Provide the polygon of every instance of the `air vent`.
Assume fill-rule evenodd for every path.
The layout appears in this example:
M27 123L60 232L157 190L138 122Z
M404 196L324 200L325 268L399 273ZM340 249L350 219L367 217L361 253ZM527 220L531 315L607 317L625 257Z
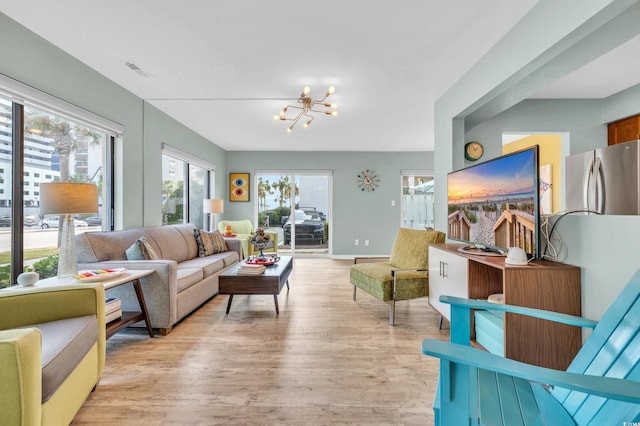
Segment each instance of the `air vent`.
M131 70L135 72L139 75L146 78L147 77L149 77L149 75L145 72L138 66L135 63L131 62L125 62L124 65Z

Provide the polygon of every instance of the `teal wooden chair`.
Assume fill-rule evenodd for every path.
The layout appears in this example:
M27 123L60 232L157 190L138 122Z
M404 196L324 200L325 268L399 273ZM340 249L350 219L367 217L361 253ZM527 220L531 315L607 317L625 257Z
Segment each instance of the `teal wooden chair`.
M451 304L451 342L427 339L422 342L422 353L440 358L440 372L434 405L436 425L621 425L637 425L640 420L640 269L598 322L563 314L515 306L494 304L488 302L441 296L440 301ZM469 346L471 309L484 309L515 313L576 326L594 329L566 371L552 370L507 359Z

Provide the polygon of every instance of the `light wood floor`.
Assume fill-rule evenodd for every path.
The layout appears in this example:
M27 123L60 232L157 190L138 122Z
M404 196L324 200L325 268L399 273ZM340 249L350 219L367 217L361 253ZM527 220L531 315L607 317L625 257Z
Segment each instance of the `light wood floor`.
M227 296L216 296L176 326L168 336L149 338L142 329L128 329L113 336L107 343L106 367L100 383L76 416L73 425L212 425L221 424L264 425L344 424L379 425L433 425L432 403L437 377L438 361L421 354L420 345L425 337L448 339L448 329L438 330L438 317L426 298L396 303L396 327L388 326L388 305L358 290L358 303L353 302L348 270L351 261L296 257L290 280L290 291L284 288L279 297L280 314L276 316L272 296L235 296L229 315L225 315Z

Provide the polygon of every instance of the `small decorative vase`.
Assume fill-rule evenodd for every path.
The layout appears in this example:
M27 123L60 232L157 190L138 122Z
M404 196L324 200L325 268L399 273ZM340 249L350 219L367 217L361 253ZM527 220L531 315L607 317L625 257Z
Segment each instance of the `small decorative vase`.
M18 275L17 280L18 284L19 284L24 287L31 286L35 284L39 279L39 274L36 272L25 272Z
M231 235L232 233L232 226L230 225L226 225L225 228L225 232L224 230L225 235Z

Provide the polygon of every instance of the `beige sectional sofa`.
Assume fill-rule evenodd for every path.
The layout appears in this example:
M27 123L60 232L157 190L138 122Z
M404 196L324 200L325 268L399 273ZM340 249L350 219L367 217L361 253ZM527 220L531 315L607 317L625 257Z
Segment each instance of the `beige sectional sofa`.
M150 269L156 272L141 279L142 289L150 316L152 327L157 328L161 334L168 334L176 323L218 293L218 276L222 271L242 260L242 250L240 240L226 239L228 251L204 257L199 257L199 249L193 233L196 227L190 224L132 229L108 232L87 232L76 236L79 269L103 269L107 268ZM142 236L159 256L159 260L128 260L125 251L138 241ZM139 310L138 301L131 286L122 286L108 290L110 297L121 297L123 310Z

